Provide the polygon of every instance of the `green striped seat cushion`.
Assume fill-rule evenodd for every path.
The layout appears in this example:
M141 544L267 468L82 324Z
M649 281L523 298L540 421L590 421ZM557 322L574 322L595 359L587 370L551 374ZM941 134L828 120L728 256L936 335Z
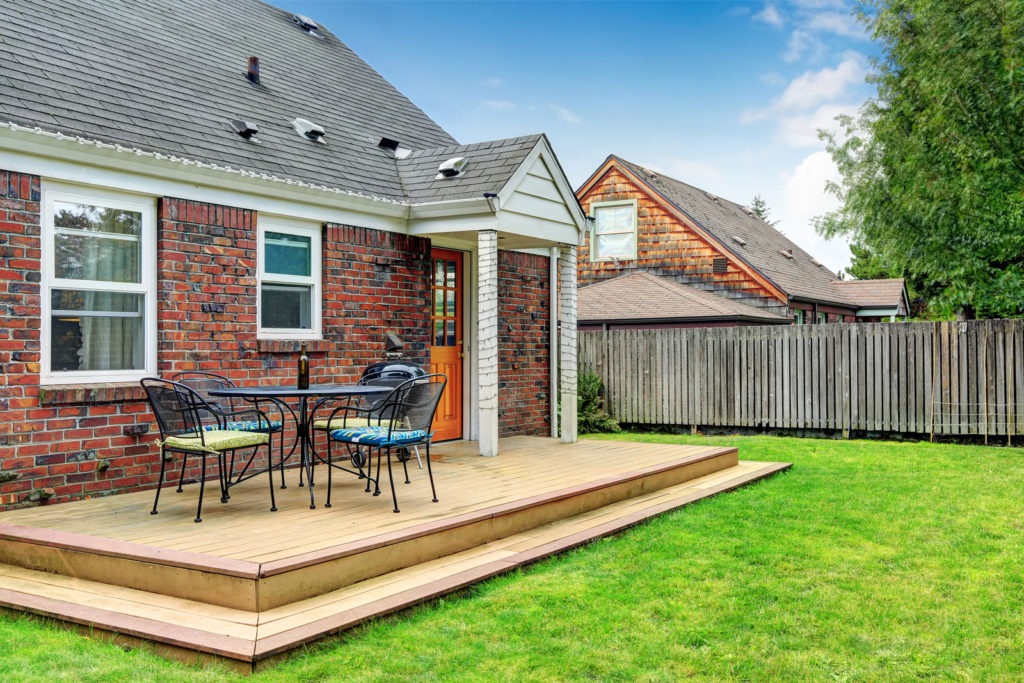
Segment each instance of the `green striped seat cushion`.
M268 433L227 430L211 430L204 433L206 449L218 451L262 445L268 442L269 438ZM204 450L202 440L196 437L182 436L168 436L164 442L165 447L190 450Z
M330 421L330 427L327 419L315 420L312 427L317 430L332 430L371 426L370 422L367 418L355 417L350 417L346 419L340 417L336 417ZM378 424L378 420L373 420L374 425Z
M385 445L398 445L424 439L427 435L426 430L419 430L391 431L389 440L389 428L385 426L372 426L350 429L341 429L335 430L330 433L331 438L338 441L360 444L380 446Z
M228 421L226 424L226 430L252 432L274 432L282 429L282 422L278 420L264 420L250 420ZM213 424L204 425L204 428L207 432L221 429L218 425Z

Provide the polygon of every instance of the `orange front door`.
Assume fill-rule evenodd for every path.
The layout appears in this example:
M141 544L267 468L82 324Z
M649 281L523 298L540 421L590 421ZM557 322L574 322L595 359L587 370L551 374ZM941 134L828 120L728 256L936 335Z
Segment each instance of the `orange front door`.
M447 375L448 383L435 417L434 425L436 441L462 438L463 432L462 417L462 372L464 353L463 326L462 253L443 249L432 249L432 277L431 353L431 373L441 373Z

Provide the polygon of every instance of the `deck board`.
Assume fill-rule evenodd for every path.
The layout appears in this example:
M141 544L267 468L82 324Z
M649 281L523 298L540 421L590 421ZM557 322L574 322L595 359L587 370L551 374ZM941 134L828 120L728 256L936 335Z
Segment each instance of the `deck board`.
M317 510L309 510L307 489L297 487L298 470L287 471L289 489L277 491L279 512L270 512L266 477L258 477L235 488L227 505L209 495L201 524L192 523L197 486L175 494L176 480L161 495L161 514L149 516L152 491L0 513L0 548L11 558L11 544L22 543L29 562L21 566L0 565L0 607L26 610L156 643L175 656L227 657L236 666L251 665L302 644L614 532L658 514L773 474L789 464L737 461L735 449L598 441L562 444L550 439L522 437L502 440L499 458L479 458L472 442L436 446L435 474L442 503L431 503L426 475L410 460L412 485L398 483L401 514L393 514L387 484L379 497L365 494L356 478L335 478L332 509L324 508L326 481L321 467L316 479ZM157 588L144 571L145 562L154 562L150 571L193 571L204 587L192 591L190 580L178 578L182 593ZM83 553L113 568L107 575L74 576L74 555ZM210 586L241 591L229 600ZM135 580L118 575L118 566L136 573Z

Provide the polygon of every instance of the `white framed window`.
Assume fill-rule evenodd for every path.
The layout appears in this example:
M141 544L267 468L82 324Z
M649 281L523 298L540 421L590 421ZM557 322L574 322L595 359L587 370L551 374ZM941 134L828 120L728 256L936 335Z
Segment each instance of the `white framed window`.
M805 321L804 317L805 313L803 309L793 309L794 324L798 325L802 325Z
M322 333L321 226L314 224L261 216L258 221L258 295L257 300L258 336L262 338L297 339L320 339Z
M128 194L46 182L42 189L41 222L41 346L40 381L44 384L65 384L136 381L157 372L156 273L155 199Z
M591 261L600 261L637 258L637 200L623 200L621 201L600 202L592 204L591 209L594 216L594 226L591 238Z

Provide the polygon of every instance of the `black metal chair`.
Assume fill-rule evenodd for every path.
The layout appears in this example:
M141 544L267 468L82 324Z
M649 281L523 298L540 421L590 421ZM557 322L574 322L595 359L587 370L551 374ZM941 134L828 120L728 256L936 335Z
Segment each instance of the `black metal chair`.
M433 434L431 428L435 413L447 383L447 377L442 374L433 374L406 380L394 389L381 403L376 410L378 424L360 427L336 429L329 432L327 459L328 469L328 490L326 506L330 506L332 468L339 467L332 462L331 441L369 448L371 460L374 450L377 454L376 488L374 495L380 494L379 482L382 455L386 453L389 477L395 512L399 512L394 481L391 455L393 450L424 445L433 502L438 502L430 458L430 440ZM403 461L406 476L405 483L409 483L407 464ZM367 462L367 476L370 468Z
M160 433L160 455L161 467L152 513L156 514L165 474L167 462L164 454L168 451L183 453L182 471L177 490L181 492L189 456L194 455L200 457L200 493L195 522L200 523L207 468L207 455L214 455L217 459L218 478L221 490L221 502L227 502L229 486L247 478L242 476L254 460L260 446L267 446L268 463L270 458L269 433L222 429L208 430L209 420L204 414L216 416L216 411L195 391L185 384L157 378L144 378L141 382L157 421ZM231 478L234 467L234 454L237 449L254 449L234 483ZM271 496L271 511L276 511L272 470L268 466ZM260 419L267 418L260 412ZM230 464L226 457L230 453Z
M252 405L239 407L233 398L212 397L209 392L214 389L233 388L237 386L233 381L219 374L202 371L182 371L171 376L169 380L185 384L199 394L214 411L215 421L203 425L206 430L224 429L263 433L270 435L270 450L273 451L273 435L278 434L279 465L281 477L281 489L286 488L284 466L285 460L283 432L285 421L285 410L291 410L281 400L273 398L266 399L276 408L269 417L277 419L264 420L258 417L258 404L250 399L243 402Z
M321 409L331 409L329 417L311 420L313 430L322 432L359 427L378 426L388 417L381 412L389 395L374 398L362 397L354 399L348 398L326 397L318 401L313 407L312 415ZM387 372L373 373L361 377L357 384L365 386L380 386L394 388L415 377L412 371L406 372L391 367ZM366 462L366 458L358 445L350 445L348 453L351 463L358 468L362 477L362 469ZM413 446L421 470L423 467L418 446ZM369 480L365 490L369 491ZM408 460L408 450L404 459Z

